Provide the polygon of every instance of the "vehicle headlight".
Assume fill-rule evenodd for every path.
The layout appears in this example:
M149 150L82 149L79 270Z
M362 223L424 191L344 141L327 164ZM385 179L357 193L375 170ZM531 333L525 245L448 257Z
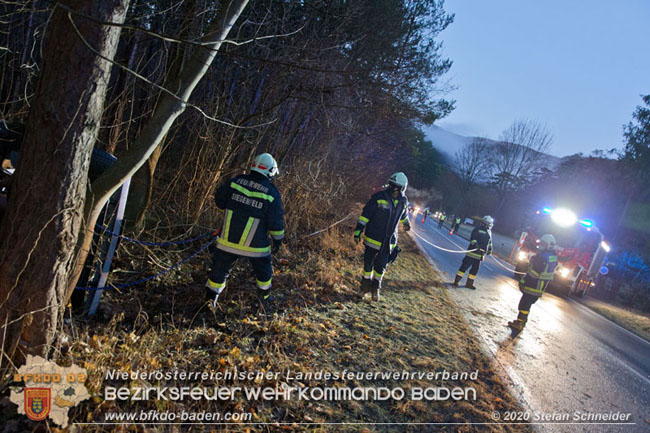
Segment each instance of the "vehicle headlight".
M569 274L570 270L567 268L561 267L558 272L562 278L567 278Z
M527 254L525 252L521 251L518 254L518 260L522 261L527 259Z

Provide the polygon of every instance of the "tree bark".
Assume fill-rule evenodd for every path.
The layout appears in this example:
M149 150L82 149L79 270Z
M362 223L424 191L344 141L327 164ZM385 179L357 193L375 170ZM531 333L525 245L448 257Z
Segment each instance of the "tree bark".
M125 216L125 231L137 231L144 228L145 217L152 200L154 184L154 177L157 165L162 152L163 143L166 138L163 138L146 162L133 176L130 186ZM176 44L171 47L167 63L163 87L168 88L168 81L176 78L182 71L187 50L190 46L183 44ZM185 10L184 17L180 26L180 31L178 38L182 40L191 40L191 33L192 23L199 11L195 0L191 0L185 3ZM175 87L170 89L172 91L176 91Z
M6 214L0 233L0 331L3 354L0 369L9 367L8 361L19 366L27 354L46 356L55 339L56 329L67 301L66 290L75 261L75 247L79 233L85 226L82 219L90 158L100 124L111 65L86 47L71 23L67 11L57 5L53 13L44 49L43 63L34 101L28 117L25 136ZM72 14L76 26L87 43L108 59L113 57L119 40L120 27L101 25L91 20ZM61 3L71 9L99 20L122 23L130 0L68 0Z
M88 190L84 210L85 232L79 237L78 252L75 270L69 281L68 295L72 293L74 285L80 274L91 243L94 225L103 206L113 193L146 162L167 133L177 117L185 111L186 104L194 89L209 68L223 42L248 2L248 0L231 0L223 5L218 15L214 20L201 40L205 45L196 49L176 78L170 81L167 88L176 91L174 96L167 93L163 93L150 119L144 126L129 151L122 155L116 163L96 180Z

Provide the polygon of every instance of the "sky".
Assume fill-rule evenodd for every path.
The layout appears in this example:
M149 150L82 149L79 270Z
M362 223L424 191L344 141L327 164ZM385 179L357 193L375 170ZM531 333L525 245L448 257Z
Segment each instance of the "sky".
M456 110L435 124L449 131L466 136L483 136L494 139L516 119L533 119L546 124L554 138L549 154L565 156L581 152L588 156L595 149L623 148L623 126L631 121L635 108L642 103L640 95L650 93L650 0L445 0L445 11L455 14L454 22L439 35L445 56L454 62L446 77L455 88L446 97L456 100Z

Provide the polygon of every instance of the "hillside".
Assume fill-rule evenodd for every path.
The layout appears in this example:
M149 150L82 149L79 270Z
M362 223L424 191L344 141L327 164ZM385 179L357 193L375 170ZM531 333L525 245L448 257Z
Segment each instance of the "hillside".
M441 152L453 162L454 155L465 145L470 143L478 137L468 137L453 133L435 125L428 126L423 126L422 129L427 139L432 143L435 148ZM562 160L563 159L549 154L544 154L546 168L552 170L557 167ZM496 140L487 139L490 143L495 144Z

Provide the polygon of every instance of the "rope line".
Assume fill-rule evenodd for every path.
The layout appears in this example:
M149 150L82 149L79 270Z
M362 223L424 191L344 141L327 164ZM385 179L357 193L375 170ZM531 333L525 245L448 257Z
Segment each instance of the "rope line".
M211 232L201 235L197 237L185 240L177 241L155 242L144 241L138 240L121 235L115 233L104 227L100 225L96 225L95 233L100 234L106 233L112 236L116 236L127 241L137 244L148 246L164 246L179 245L194 242L194 241L206 238L215 234L215 232Z
M325 231L339 224L356 214L354 213L350 213L349 215L325 228L309 234L303 236L302 239L310 237Z
M418 237L426 243L440 250L451 253L464 254L478 250L477 248L470 250L452 250L443 248L432 243L414 231L412 231L414 235Z
M75 289L80 290L92 291L99 290L117 289L124 288L140 284L154 279L158 277L166 274L190 260L200 253L208 248L212 243L216 241L216 237L208 242L202 246L196 251L189 256L182 260L176 263L169 268L155 274L129 283L115 284L111 284L110 286L100 287L75 287Z
M521 275L525 275L527 273L525 272L519 272L514 269L511 269L505 265L501 263L502 262L495 257L496 256L491 255L491 256L496 263L504 269L510 272Z

